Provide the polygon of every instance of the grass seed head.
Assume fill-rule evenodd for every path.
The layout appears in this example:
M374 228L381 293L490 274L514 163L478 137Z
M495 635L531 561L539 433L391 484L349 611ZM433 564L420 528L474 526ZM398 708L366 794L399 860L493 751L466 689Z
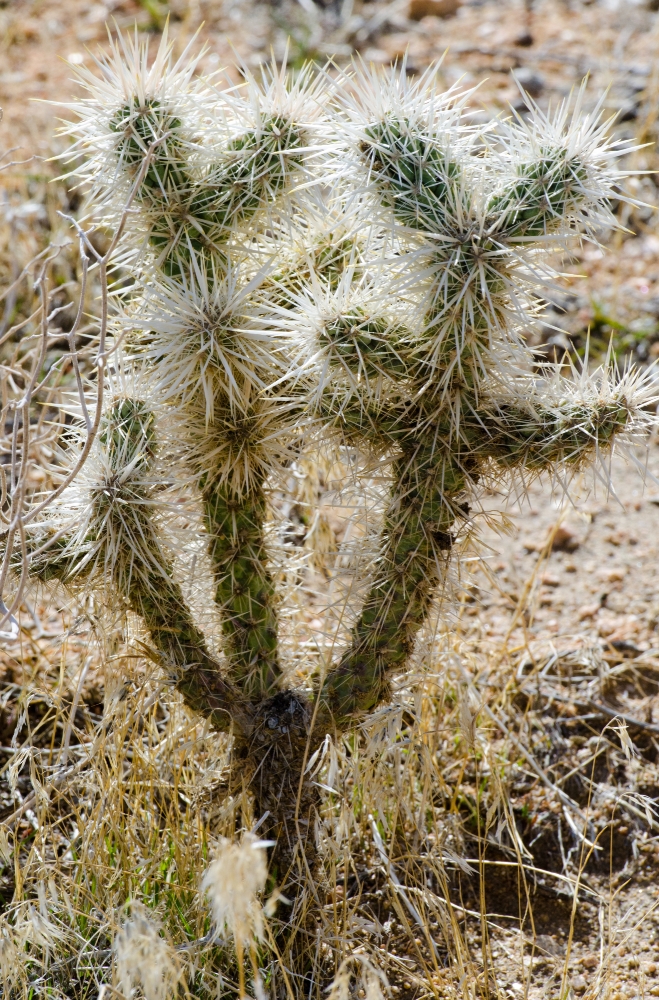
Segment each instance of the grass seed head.
M130 998L136 986L140 988L145 1000L168 1000L178 994L178 989L182 982L182 971L173 947L163 935L162 923L139 902L131 902L131 916L124 923L115 938L114 949L118 981L125 996Z
M267 866L266 843L247 833L239 845L224 838L219 843L216 856L202 878L201 887L208 897L217 933L228 932L239 947L248 947L254 939L261 940L264 934L263 909L257 895L264 890L267 877Z

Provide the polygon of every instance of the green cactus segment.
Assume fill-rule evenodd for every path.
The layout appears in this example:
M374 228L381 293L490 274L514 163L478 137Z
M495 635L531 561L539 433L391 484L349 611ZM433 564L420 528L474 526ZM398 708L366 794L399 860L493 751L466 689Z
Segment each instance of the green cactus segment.
M382 378L406 379L411 375L410 352L410 336L404 328L396 326L383 319L370 317L358 309L351 313L342 315L326 323L319 336L320 344L336 368L349 372L352 377L367 384Z
M45 584L59 582L66 583L74 578L82 579L88 576L91 569L88 558L89 543L73 548L71 538L65 535L55 539L56 532L51 529L45 529L40 526L38 530L26 537L26 550L29 561L29 573L31 578ZM15 572L20 574L22 566L22 553L17 553L12 562L12 567Z
M144 402L128 397L116 400L103 419L99 435L99 439L112 471L119 472L129 467L132 473L148 468L155 452L155 422L153 414Z
M366 445L374 450L374 454L386 454L393 448L397 449L401 441L409 437L408 416L409 407L406 399L398 401L398 405L387 399L378 400L375 396L367 400L362 400L345 385L332 385L321 394L318 403L318 415L323 424L341 436L346 444L362 449Z
M483 362L483 351L490 347L492 337L506 327L506 287L501 272L506 263L496 256L501 252L490 242L484 240L468 248L462 248L448 260L437 257L438 277L434 284L432 301L426 316L420 343L426 351L426 367L448 373L464 387L473 387L479 378L484 379L487 375ZM443 384L448 379L444 373Z
M350 261L357 268L360 262L358 245L355 240L346 237L335 239L333 233L329 233L326 239L319 241L312 251L312 257L315 271L318 276L327 283L328 287L333 291L337 289L347 266Z
M292 171L302 163L303 136L301 130L283 118L273 117L263 122L260 129L251 131L229 143L221 161L208 172L191 202L190 213L207 221L211 226L226 230L227 234L236 223L247 221L264 205L273 201L284 189Z
M296 256L291 264L263 282L261 290L271 309L283 309L290 310L296 308L299 298L308 288L313 274L317 277L322 285L331 291L336 291L350 262L357 270L360 264L359 248L355 240L344 238L335 239L333 233L329 233L327 237L317 242L310 251Z
M144 200L150 197L165 197L186 187L189 183L187 171L188 145L185 136L181 119L169 111L156 99L143 104L135 99L119 109L109 123L110 130L121 137L117 149L121 167L133 174L138 173L144 158L153 144L159 142L153 150L150 165L141 183L139 197Z
M422 128L390 114L383 120L368 126L360 148L374 180L390 205L399 221L410 228L432 232L445 230L447 217L458 216L468 208L468 199L461 165L452 155L450 149L445 149Z
M402 456L396 463L396 478L383 530L383 544L376 577L366 598L360 618L354 628L351 646L337 666L328 673L319 696L339 728L347 724L351 717L371 710L386 696L390 674L403 668L413 651L416 636L425 620L444 574L452 539L450 529L460 512L457 499L465 485L465 474L449 454L440 458L429 450L424 453L419 449L415 454Z
M281 674L278 658L277 605L274 584L268 568L268 556L264 534L264 525L267 515L267 501L261 485L253 482L249 489L240 492L224 481L204 488L204 506L209 542L208 546L216 582L216 602L221 611L226 655L229 662L230 675L249 699L256 701L275 693Z
M272 202L283 190L291 172L302 163L303 133L286 119L274 116L263 121L259 129L249 131L229 143L216 162L205 168L201 175L190 166L190 155L196 147L185 137L181 120L155 99L145 106L135 102L122 106L110 124L111 130L121 135L117 150L121 165L132 174L136 173L152 145L162 140L152 151L152 159L137 195L148 216L149 240L158 255L158 264L169 277L178 277L188 273L193 256L205 260L208 268L223 264L223 246L235 230L236 224L248 221L259 209Z
M500 464L510 467L524 467L539 470L559 463L576 464L588 458L597 447L606 447L630 422L630 409L621 399L591 404L569 401L555 407L540 404L527 408L504 404L493 412L488 429L490 440L484 447Z
M210 719L212 726L221 731L229 731L233 719L239 726L247 713L241 696L231 683L221 676L218 663L209 653L202 633L193 622L179 585L172 578L170 569L158 548L158 541L145 514L135 510L133 497L131 532L139 531L157 568L141 567L141 571L128 574L125 567L116 564L112 575L116 587L133 612L142 618L163 663L190 708Z
M154 416L143 402L129 398L117 400L105 416L99 438L113 475L96 492L92 522L95 538L107 540L103 561L116 590L133 612L141 617L162 660L190 707L205 714L216 728L227 731L237 711L239 719L244 714L237 691L220 676L217 663L208 652L203 634L193 621L180 588L173 578L171 566L152 523L148 485L139 480L140 475L148 471L155 451Z
M555 231L558 226L565 223L566 215L588 197L587 187L588 173L582 162L577 158L569 156L563 148L552 150L543 150L536 159L517 165L516 176L505 190L492 198L487 207L488 215L492 218L498 217L495 226L495 233L501 239L513 240L517 238L534 239ZM584 192L584 198L580 197L580 192Z

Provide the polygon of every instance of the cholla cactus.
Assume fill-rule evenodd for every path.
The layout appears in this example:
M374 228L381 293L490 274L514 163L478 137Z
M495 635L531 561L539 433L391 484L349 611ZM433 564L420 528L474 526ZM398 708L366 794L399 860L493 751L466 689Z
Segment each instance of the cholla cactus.
M263 829L278 842L276 879L285 880L301 839L309 850L316 785L302 778L305 762L327 732L343 731L386 698L391 674L404 670L444 578L456 533L473 521L480 489L519 474L576 469L648 423L649 382L638 374L534 372L524 337L558 254L573 240L615 223L608 206L620 180L611 163L626 148L608 140L598 111L582 114L583 90L572 115L564 105L551 120L531 106L529 117L475 129L464 116L464 95L438 93L433 70L411 84L403 68L382 74L358 69L340 84L306 69L292 82L274 67L258 81L222 90L194 76L195 61L186 54L174 65L165 40L151 69L138 42L119 41L96 75L82 77L89 94L70 129L85 163L76 169L101 220L111 225L132 196L121 260L134 279L115 320L123 339L93 454L56 514L34 534L32 574L72 586L103 587L143 620L156 655L192 708L235 735L240 778L251 784L257 816L270 815ZM391 481L370 590L341 659L304 690L287 690L278 649L278 599L265 535L269 488L302 447L325 439L357 449L367 464L379 463ZM222 656L214 656L186 604L167 543L168 493L188 497L192 485L202 504L222 633ZM66 531L65 516L74 506L77 528Z

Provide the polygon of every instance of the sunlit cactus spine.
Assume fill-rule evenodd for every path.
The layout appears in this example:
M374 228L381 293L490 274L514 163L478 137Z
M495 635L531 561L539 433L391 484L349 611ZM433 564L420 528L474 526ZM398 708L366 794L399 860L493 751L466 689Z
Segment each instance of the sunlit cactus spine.
M634 373L534 371L525 338L558 255L576 238L594 239L597 229L616 224L609 207L620 178L610 163L626 149L608 140L598 112L582 114L583 90L571 116L565 106L549 121L532 105L528 117L476 129L464 114L465 95L437 91L435 70L410 83L404 67L384 75L360 69L338 81L305 70L293 81L274 67L262 80L223 90L195 77L188 54L173 64L165 41L150 69L139 45L120 41L100 68L104 81L86 75L89 98L75 107L79 121L70 128L85 161L77 169L101 218L112 224L133 193L120 261L135 280L117 315L117 330L126 337L117 370L134 375L135 395L113 392L90 463L79 485L87 514L68 536L55 519L39 528L32 566L35 576L109 589L142 618L157 656L192 707L236 735L236 756L277 845L278 879L291 867L299 845L311 857L317 786L303 778L304 764L325 734L345 731L387 697L392 674L405 670L445 577L452 547L463 527L475 530L480 491L494 483L503 490L513 474L578 469L624 434L629 441L649 424L650 381ZM268 490L302 450L327 444L348 447L389 477L389 492L370 584L347 647L327 671L298 690L287 690L278 649L278 599L267 542ZM167 547L167 505L150 478L157 450L171 456L170 491L187 497L190 474L201 502L222 630L223 657L213 657L184 600Z

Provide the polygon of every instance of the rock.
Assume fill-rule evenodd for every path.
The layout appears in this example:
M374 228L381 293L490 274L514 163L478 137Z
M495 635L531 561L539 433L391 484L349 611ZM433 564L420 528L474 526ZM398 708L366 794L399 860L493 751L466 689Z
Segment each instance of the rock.
M563 957L565 954L565 946L555 938L550 935L544 934L538 934L535 939L535 944L537 949L547 955L558 957Z
M619 582L625 579L627 571L625 567L618 567L620 568L606 569L602 570L598 575L601 580L610 583Z
M442 18L449 17L455 15L462 4L462 0L410 0L408 11L408 17L412 20L418 21L427 16L434 16Z
M520 33L516 36L513 43L517 46L522 47L529 47L533 45L534 41L533 37L530 31L527 29Z
M539 97L544 89L545 85L543 78L528 67L522 67L513 74L514 78L524 92L534 98Z
M555 531L552 543L552 551L562 551L573 552L579 547L580 543L575 534L570 528L564 525L560 525Z

